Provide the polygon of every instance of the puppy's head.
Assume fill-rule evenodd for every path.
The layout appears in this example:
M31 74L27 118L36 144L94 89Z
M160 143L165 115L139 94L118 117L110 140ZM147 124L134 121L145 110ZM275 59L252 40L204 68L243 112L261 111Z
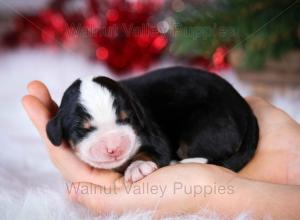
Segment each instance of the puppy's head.
M94 167L108 169L119 167L135 154L140 146L140 139L137 134L137 130L142 124L139 111L137 107L127 91L118 83L106 77L90 77L84 79L75 81L65 92L58 112L54 118L49 121L46 128L49 139L55 145L60 145L63 139L68 141L80 159Z

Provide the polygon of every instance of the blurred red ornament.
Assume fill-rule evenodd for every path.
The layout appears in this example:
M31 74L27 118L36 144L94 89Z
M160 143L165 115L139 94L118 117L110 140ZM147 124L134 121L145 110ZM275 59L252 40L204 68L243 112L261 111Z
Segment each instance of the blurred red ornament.
M109 54L108 50L106 49L108 48L103 47L99 47L98 49L97 47L96 53L96 57L101 60L106 60L108 58Z
M84 23L85 28L90 29L95 29L95 30L100 28L101 26L101 21L99 17L95 15L92 16L87 18Z
M144 69L160 58L169 43L169 37L159 31L155 22L156 14L162 7L165 1L160 0L109 0L105 1L95 0L86 0L87 10L66 11L66 4L72 3L72 0L53 0L48 7L34 15L16 16L14 22L14 29L4 35L1 40L4 45L8 47L46 45L75 50L92 57L96 60L104 63L111 69L120 74L133 70ZM228 67L227 57L228 49L225 47L218 47L210 59L202 57L193 58L190 63L212 71L218 71Z
M219 71L227 68L230 67L228 60L228 48L224 47L218 47L213 54L211 59L203 57L197 57L190 60L190 64L195 65L205 69L212 72L217 72Z
M117 0L113 1L108 1L109 6L104 19L105 26L93 36L93 41L97 48L96 57L100 60L104 61L110 68L119 73L122 73L129 70L145 69L157 59L158 59L168 44L168 38L157 30L156 24L151 22L150 19L158 8L159 6L156 1L146 1L138 0L134 1ZM104 50L98 48L106 48L107 54Z
M116 22L118 20L119 16L119 12L117 10L113 9L109 9L106 14L107 20L107 21L112 22Z
M42 31L41 36L41 40L42 38L43 42L48 43L53 43L55 40L55 33L53 29L49 28L44 28Z
M62 46L66 48L71 48L83 42L89 46L91 52L97 60L103 62L113 70L118 73L122 73L126 71L138 69L144 69L160 57L169 42L168 37L162 34L157 30L156 23L153 22L153 17L165 2L161 0L109 0L105 1L91 0L85 1L88 7L88 11L65 11L65 6L73 1L69 0L53 0L47 8L34 15L19 16L15 18L15 25L13 30L6 34L2 40L5 46L14 47L22 45L36 45L45 44L53 46Z
M213 65L212 70L216 71L228 68L229 67L228 58L227 60L228 54L228 49L225 47L218 47L215 51L212 57L212 59Z
M211 61L207 58L201 56L199 57L195 57L191 59L189 63L193 65L198 66L205 69L209 69L209 67L211 63Z
M160 35L156 37L153 41L152 45L155 50L159 52L160 51L165 48L168 42L167 38L164 36Z

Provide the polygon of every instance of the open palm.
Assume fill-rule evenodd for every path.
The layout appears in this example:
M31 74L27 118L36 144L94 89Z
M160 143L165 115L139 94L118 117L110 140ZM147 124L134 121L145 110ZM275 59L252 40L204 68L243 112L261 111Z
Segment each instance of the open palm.
M285 113L259 98L252 97L248 97L247 100L258 119L260 131L260 137L258 149L256 154L252 161L238 174L232 172L224 168L211 165L187 164L183 164L172 166L162 168L133 185L138 186L145 183L152 184L163 183L170 186L169 190L174 182L179 182L186 185L198 183L203 185L216 183L225 185L233 181L239 176L277 183L300 184L300 161L296 159L300 157L300 139L298 135L300 132L300 126ZM147 195L147 200L144 195L131 195L125 190L121 175L112 171L95 169L86 164L78 159L66 143L56 148L48 139L45 130L46 125L48 121L57 111L57 106L52 99L45 85L37 81L33 81L28 86L29 95L24 96L23 101L24 107L33 123L36 127L46 144L49 155L52 161L66 180L92 188L102 189L96 186L108 187L113 185L118 187L116 195L100 196L96 194L91 195L79 196L73 192L70 193L71 197L75 200L80 198L81 202L93 211L98 212L107 211L109 206L111 211L113 206L116 211L127 210L135 206L138 200L141 207L155 208L159 200L159 210L172 211L181 210L181 205L185 200L189 200L190 196L180 193L173 196L172 191L167 191L163 198L159 198L158 195ZM193 212L203 200L200 196L200 200L197 206L190 205L184 211ZM172 207L165 208L172 201ZM205 205L209 204L206 198ZM121 201L123 205L118 205Z

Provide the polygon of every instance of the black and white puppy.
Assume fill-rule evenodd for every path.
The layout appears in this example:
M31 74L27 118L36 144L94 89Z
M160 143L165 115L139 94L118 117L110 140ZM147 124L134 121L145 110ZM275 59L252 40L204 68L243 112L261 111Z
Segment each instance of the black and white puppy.
M80 159L96 168L115 169L121 172L125 172L125 180L134 182L151 173L158 168L169 165L171 161L210 163L223 166L238 172L253 156L257 145L259 132L256 119L247 103L230 84L218 76L198 69L182 67L171 67L150 72L142 76L116 82L108 77L90 77L76 80L65 92L58 113L47 125L47 133L50 140L54 145L60 145L63 139L68 141Z

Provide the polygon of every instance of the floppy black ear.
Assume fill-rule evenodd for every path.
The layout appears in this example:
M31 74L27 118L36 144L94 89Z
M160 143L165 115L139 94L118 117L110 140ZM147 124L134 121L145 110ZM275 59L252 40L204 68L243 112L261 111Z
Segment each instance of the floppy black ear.
M47 124L46 129L47 135L49 139L53 145L58 146L61 144L63 136L61 121L61 120L59 116L60 115L56 115L55 117L50 120Z

